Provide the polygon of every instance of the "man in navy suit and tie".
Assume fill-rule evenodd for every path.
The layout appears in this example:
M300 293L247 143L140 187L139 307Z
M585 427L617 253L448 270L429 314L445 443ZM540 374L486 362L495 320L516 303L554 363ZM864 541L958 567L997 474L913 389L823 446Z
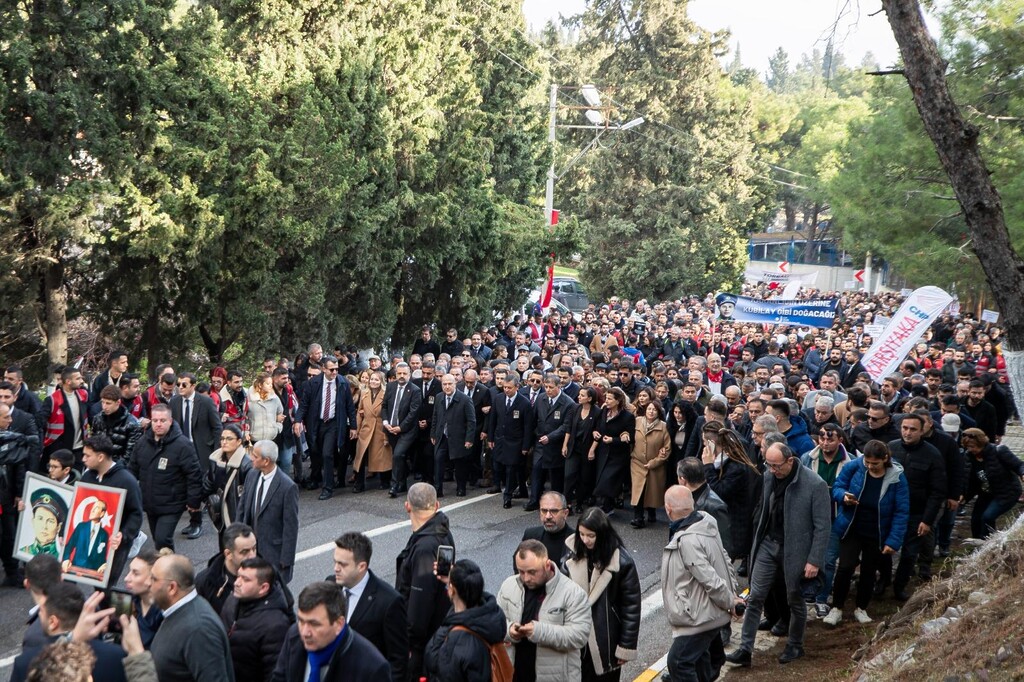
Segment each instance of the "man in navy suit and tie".
M338 374L339 363L335 356L324 356L322 366L322 374L309 380L295 416L294 433L298 438L304 428L307 433L307 442L309 446L311 475L306 489L314 489L320 485L324 486L318 499L326 500L332 497L335 484L335 460L346 438L356 439L356 412L348 382ZM345 467L343 463L337 486L343 488Z
M495 472L495 484L504 481L503 504L505 509L511 508L513 494L518 486L525 482L519 479L519 472L533 442L533 410L527 398L519 392L519 382L518 375L509 371L502 384L502 393L494 396L485 434L492 454Z
M72 566L80 567L89 570L98 571L105 566L109 539L109 535L103 527L102 522L106 512L106 503L98 499L91 507L88 522L79 523L75 528L64 550L62 568L65 573Z
M551 480L551 490L563 493L565 459L561 453L561 448L571 412L576 404L561 390L559 377L553 373L549 373L542 378L545 394L536 400L534 407L534 423L536 440L534 446L530 499L524 507L526 511L538 510L546 471Z
M443 488L445 464L449 459L453 462L457 496L464 497L466 493L470 460L473 444L472 439L476 431L476 417L472 400L464 394L456 391L456 379L452 374L445 374L441 380L442 394L435 399L431 430L431 442L434 447L434 485L439 499L444 497Z
M335 540L333 581L343 588L348 601L346 619L349 625L372 644L387 659L390 666L392 682L407 682L409 655L408 626L405 600L395 588L381 580L369 568L372 552L372 544L369 538L358 532L346 532Z
M410 466L410 458L414 457L416 451L415 446L418 434L417 417L422 401L421 389L410 383L411 369L407 363L401 362L393 367L396 381L388 382L381 410L383 428L393 451L393 470L389 497L393 499L407 491L407 482Z
M285 584L291 581L295 557L298 531L298 486L277 467L278 447L272 440L261 440L255 444L250 454L253 466L246 477L242 497L239 503L238 522L248 525L254 530L257 541L257 553L275 567Z

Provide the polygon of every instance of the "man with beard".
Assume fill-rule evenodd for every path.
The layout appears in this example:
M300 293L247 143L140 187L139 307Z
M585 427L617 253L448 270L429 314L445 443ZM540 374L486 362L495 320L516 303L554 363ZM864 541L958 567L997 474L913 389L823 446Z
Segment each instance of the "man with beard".
M247 393L244 388L244 379L242 373L237 370L229 370L227 374L227 382L220 392L220 405L221 419L224 424L236 424L242 429L243 433L247 433L247 427L249 406Z

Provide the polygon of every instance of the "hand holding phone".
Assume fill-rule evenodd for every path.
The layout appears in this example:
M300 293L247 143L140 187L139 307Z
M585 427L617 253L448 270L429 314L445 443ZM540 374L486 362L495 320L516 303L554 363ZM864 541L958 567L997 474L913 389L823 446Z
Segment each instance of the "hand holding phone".
M439 545L437 555L436 570L437 576L448 576L455 559L455 547L447 545Z

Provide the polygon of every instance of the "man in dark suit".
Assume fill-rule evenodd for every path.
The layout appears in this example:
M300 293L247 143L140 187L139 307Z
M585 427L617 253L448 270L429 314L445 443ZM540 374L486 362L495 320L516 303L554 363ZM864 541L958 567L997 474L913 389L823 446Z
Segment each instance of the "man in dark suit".
M581 386L572 379L572 366L562 366L557 369L557 373L560 381L562 390L574 403L578 401L578 397Z
M101 500L93 503L90 510L88 520L80 523L76 526L64 549L63 556L63 569L66 573L72 565L91 570L98 570L105 565L109 540L109 533L102 527L102 522L107 510L106 503Z
M302 590L297 600L298 622L289 629L272 680L286 682L307 682L312 679L324 682L339 682L351 680L388 680L392 673L388 662L381 653L354 628L346 628L347 599L344 593L332 582L317 582L309 585Z
M456 379L452 374L446 374L441 380L442 394L435 401L431 427L431 442L434 447L434 485L439 499L444 497L443 487L445 466L448 459L453 462L457 496L465 497L470 458L473 444L472 439L476 431L476 417L472 401L463 393L456 392Z
M257 553L272 564L281 576L284 583L290 582L294 565L298 530L298 486L277 467L278 451L277 445L272 440L261 440L255 444L250 454L254 466L246 478L238 512L238 521L253 528L257 538Z
M434 404L437 396L441 394L441 386L439 378L434 378L435 368L434 362L423 361L421 368L421 377L411 381L419 390L421 397L420 407L417 416L417 424L418 430L415 448L415 462L413 467L418 479L433 482L434 458L433 452L434 448L430 440L430 424L433 416Z
M41 409L36 416L37 427L43 436L43 461L48 462L51 453L61 449L71 450L75 454L76 469L82 471L81 458L84 444L85 428L88 421L88 397L80 371L68 365L61 373L61 384L55 392L44 401Z
M39 608L39 620L47 638L45 646L31 647L25 647L21 654L15 659L11 677L12 682L22 682L27 679L27 674L32 662L42 651L44 647L62 639L73 631L84 607L84 601L81 590L75 585L71 583L58 582L47 589L46 598ZM96 657L91 673L93 679L114 682L121 682L126 679L122 663L125 653L121 647L94 639L88 643ZM100 598L95 595L91 598L98 603Z
M410 466L409 458L415 455L415 445L419 430L416 423L422 400L422 392L410 383L411 370L407 363L401 362L392 367L395 373L395 381L389 382L386 388L381 412L383 428L391 446L393 455L393 470L389 497L393 499L407 491L407 482Z
M407 682L409 651L406 603L396 589L381 580L368 568L372 553L372 543L364 534L348 531L335 540L333 581L342 587L348 600L346 618L351 627L368 640L389 661L392 682Z
M217 408L212 399L196 391L197 379L192 373L184 373L178 376L177 383L178 393L169 400L174 422L180 427L185 438L192 442L195 448L201 470L204 478L210 464L210 455L219 445L223 424ZM193 540L202 535L202 511L190 512L190 523L181 531L183 535Z
M333 356L324 356L322 366L323 373L309 381L303 393L295 418L294 432L297 437L306 429L310 456L311 474L307 489L314 489L319 485L324 486L318 499L325 500L332 498L335 485L335 460L346 438L356 440L356 412L348 382L338 374L338 360ZM343 488L345 464L343 462L337 486Z
M520 466L527 456L533 441L533 410L528 399L519 392L519 379L515 373L508 373L502 384L502 394L492 397L492 407L485 432L492 455L495 472L495 484L500 485L499 481L504 481L503 504L504 509L511 508L513 495L517 487L521 486L524 482L519 480Z
M550 373L543 378L545 395L537 399L534 409L534 431L536 438L534 446L531 485L531 498L523 508L527 511L534 511L540 508L540 496L543 491L545 472L550 477L552 491L562 492L564 485L564 475L565 459L562 455L561 450L570 414L575 406L572 400L560 390L560 382L556 374Z
M457 391L465 394L472 401L476 420L476 428L472 438L473 447L470 456L468 481L478 481L483 474L482 465L483 441L481 437L486 424L487 416L491 409L491 398L490 391L478 381L478 372L473 369L466 369L463 375L464 381L457 383Z

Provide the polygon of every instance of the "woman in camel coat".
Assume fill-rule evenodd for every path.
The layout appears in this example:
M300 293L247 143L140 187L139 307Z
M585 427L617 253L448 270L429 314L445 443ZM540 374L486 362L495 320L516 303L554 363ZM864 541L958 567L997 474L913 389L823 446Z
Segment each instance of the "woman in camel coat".
M631 502L634 508L634 517L630 524L636 528L642 528L646 525L643 512L646 507L648 520L653 523L656 519L656 510L664 505L664 492L666 488L666 477L665 464L671 451L671 441L666 423L662 418L662 408L658 400L648 404L643 415L637 417L634 442L630 463L632 486Z
M390 474L392 467L392 449L383 430L381 413L385 391L383 374L373 371L369 376L367 389L361 392L357 405L357 441L353 469L357 476L354 491L361 492L364 488L366 471L373 473L380 472L380 484L381 490L390 487Z

